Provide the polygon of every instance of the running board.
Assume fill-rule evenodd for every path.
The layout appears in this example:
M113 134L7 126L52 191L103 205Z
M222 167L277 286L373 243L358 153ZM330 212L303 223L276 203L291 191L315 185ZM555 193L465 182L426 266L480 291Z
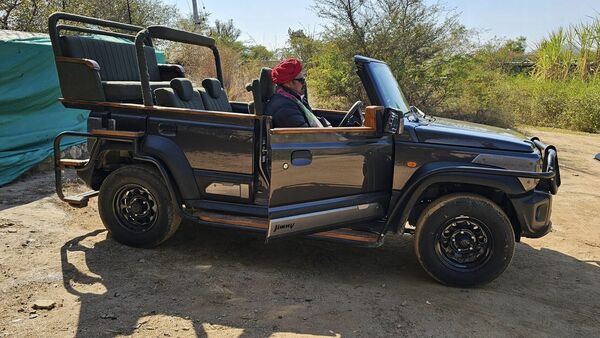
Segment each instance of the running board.
M365 231L355 230L347 228L341 228L334 230L326 231L310 235L308 237L325 240L337 241L346 242L350 242L364 246L373 247L377 247L383 244L382 237L377 233Z
M343 242L349 242L363 246L370 246L368 247L380 246L382 242L380 234L372 232L349 229L348 227L321 232L305 236L314 239ZM213 224L236 227L249 228L265 231L268 229L268 220L263 218L248 216L225 215L217 213L205 211L197 211L192 214L201 221Z
M94 190L76 195L64 197L64 199L63 200L73 207L80 208L86 207L88 204L89 198L97 196L99 192Z
M268 223L267 219L258 217L247 216L227 215L206 211L196 211L192 214L203 222L232 226L266 230L268 229Z

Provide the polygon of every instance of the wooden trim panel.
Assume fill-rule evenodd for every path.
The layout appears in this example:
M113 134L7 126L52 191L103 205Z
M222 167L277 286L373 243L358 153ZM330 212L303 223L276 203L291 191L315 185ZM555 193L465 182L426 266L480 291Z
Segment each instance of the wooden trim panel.
M201 220L206 222L217 223L247 227L261 229L268 229L268 220L266 219L253 217L225 215L206 211L201 211L199 212L195 212L194 216L198 217Z
M90 106L105 107L122 109L141 110L156 113L166 112L169 113L176 113L190 115L215 117L226 118L249 119L254 120L261 119L261 117L253 114L249 114L228 112L210 111L160 106L146 106L141 104L95 101L74 100L61 98L60 101L68 105L89 107Z
M108 136L119 137L134 138L138 138L144 135L146 133L139 131L137 132L127 131L107 130L99 129L95 129L90 132L91 134L99 136Z
M349 112L348 111L336 110L324 109L320 108L316 108L312 111L319 112L329 113L336 114L344 115Z
M381 106L367 106L365 110L365 118L364 125L376 129L377 127L377 111L381 111L385 108Z
M308 127L304 128L279 128L271 129L270 132L272 135L289 134L308 134L331 133L371 133L377 131L373 128L367 127L333 127L313 128Z
M60 159L60 161L59 162L62 167L84 167L89 161L90 160L66 159Z
M57 63L59 62L72 63L83 64L87 66L89 68L98 71L100 70L100 67L98 63L94 60L82 58L76 58L60 56L56 56L55 59Z
M311 236L319 238L330 239L336 239L367 243L374 243L378 241L379 235L374 233L361 232L346 228L339 229L312 234Z
M368 106L365 110L365 121L363 127L345 127L301 128L275 128L270 130L271 135L290 134L306 134L329 133L372 133L377 131L377 112L383 110L384 108L380 106Z

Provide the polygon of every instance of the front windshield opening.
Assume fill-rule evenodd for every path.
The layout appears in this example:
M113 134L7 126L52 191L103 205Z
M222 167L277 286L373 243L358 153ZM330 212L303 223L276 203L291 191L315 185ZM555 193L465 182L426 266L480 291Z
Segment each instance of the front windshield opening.
M405 113L409 111L409 105L389 67L385 63L371 62L369 65L376 90L379 94L382 101L381 104L385 107L394 109Z

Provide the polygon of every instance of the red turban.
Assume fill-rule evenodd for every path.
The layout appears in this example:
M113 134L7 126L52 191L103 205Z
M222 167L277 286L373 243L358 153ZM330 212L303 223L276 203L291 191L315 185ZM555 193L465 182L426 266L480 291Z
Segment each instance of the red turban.
M273 83L278 84L282 84L291 81L297 77L301 73L302 69L302 64L298 59L294 58L290 58L282 61L272 69L272 77Z

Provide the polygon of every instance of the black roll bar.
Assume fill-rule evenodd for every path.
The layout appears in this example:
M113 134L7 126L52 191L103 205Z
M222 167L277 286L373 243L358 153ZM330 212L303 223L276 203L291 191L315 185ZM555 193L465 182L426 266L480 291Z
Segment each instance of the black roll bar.
M153 106L154 104L150 84L147 62L144 51L144 41L149 40L154 38L206 47L211 49L214 55L217 78L224 87L223 77L219 52L215 44L215 40L209 37L185 31L162 26L149 26L148 28L138 32L135 38L136 53L137 58L143 97L143 102L145 106Z
M95 18L79 15L61 12L56 12L49 16L48 23L48 29L55 56L62 56L62 51L59 44L59 35L57 23L61 20L84 23L94 25L105 27L115 28L130 31L136 33L144 29L144 27L107 20ZM105 34L106 31L99 31L96 32L100 34Z
M97 34L110 36L122 38L130 40L133 42L136 36L128 34L109 31L100 30L77 26L60 24L56 26L59 37L62 30L63 31L70 31L86 33L93 34Z

